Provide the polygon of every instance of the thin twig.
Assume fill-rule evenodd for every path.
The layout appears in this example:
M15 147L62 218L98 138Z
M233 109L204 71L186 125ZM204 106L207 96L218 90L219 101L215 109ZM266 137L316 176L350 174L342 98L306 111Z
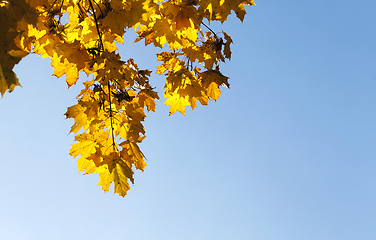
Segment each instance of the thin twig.
M64 1L65 0L62 0L62 1L59 12L60 13L59 16L58 24L62 23L61 22L61 20L62 14L61 14Z
M104 44L103 46L101 31L100 33L98 23L94 8L92 2L92 0L89 0L89 3L91 8L93 12L93 16L95 21L97 31L99 38L102 51L104 51Z
M111 100L111 96L110 81L108 81L108 89L110 110L110 117L111 131L113 146L113 151L116 152L115 143L114 131L113 124L112 105L111 107L112 103Z
M216 37L216 33L204 23L202 22L203 25L214 34L215 38Z

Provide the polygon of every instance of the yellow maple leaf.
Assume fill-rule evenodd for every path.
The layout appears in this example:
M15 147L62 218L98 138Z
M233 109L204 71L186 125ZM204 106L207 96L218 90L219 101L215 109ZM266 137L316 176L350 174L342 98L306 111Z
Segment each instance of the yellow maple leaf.
M156 92L152 90L148 89L142 89L138 94L137 98L140 105L142 107L146 106L148 111L153 111L154 113L156 109L156 105L155 100L159 100L159 98Z
M221 92L217 83L215 82L211 82L207 88L207 94L211 99L216 101L219 97L221 94Z
M86 108L84 107L80 104L76 104L76 105L69 107L68 108L66 113L65 114L66 118L74 118L75 123L74 124L71 128L71 132L77 133L79 130L87 124L87 115L85 114Z
M112 182L114 182L115 179L114 172L110 172L107 167L103 166L96 170L97 173L99 173L99 180L98 185L101 185L104 192L108 192L109 190L109 188Z
M221 4L219 12L216 14L216 18L221 21L223 22L223 21L227 20L228 15L230 15L232 10L233 11L234 11L238 18L242 21L244 20L244 17L246 13L244 6L247 5L256 5L253 0L226 0Z
M208 11L209 15L209 20L211 20L214 18L213 16L213 12L215 17L215 13L218 11L218 10L221 5L222 3L223 5L224 0L219 1L217 0L201 0L199 9L205 11L203 12Z
M181 39L179 39L172 27L171 22L171 20L166 19L162 18L164 19L158 19L155 21L154 28L154 33L153 37L155 40L155 45L159 47L163 47L165 43L169 43L168 44L171 50L176 50L180 48L182 46Z
M163 103L166 105L170 105L169 112L169 116L177 111L178 111L184 115L185 115L185 107L191 104L189 102L189 98L187 95L183 97L179 94L175 92L172 93L164 94L164 96L166 99L167 100Z
M115 186L114 188L116 193L123 197L126 195L128 190L130 190L130 187L128 181L127 175L131 174L133 173L130 168L125 165L127 164L121 164L123 165L117 164L115 169L114 170L114 182Z
M74 157L76 157L80 154L82 158L86 158L90 156L91 154L95 153L97 144L96 139L96 137L92 135L85 132L81 133L83 134L77 134L75 137L75 141L77 141L77 143L72 145L72 147L70 151L70 155Z
M55 68L54 76L60 77L64 74L66 74L66 81L69 87L76 83L79 75L79 71L84 69L86 66L86 62L90 61L90 57L85 49L81 45L78 41L71 43L64 43L57 46L54 54L51 60L51 65Z
M203 105L207 105L209 100L207 94L206 96L205 90L198 82L196 78L195 80L197 81L190 81L190 83L185 84L184 88L180 89L179 90L178 92L183 96L188 96L188 97L192 111L196 106L197 108L197 101L198 101Z
M84 172L85 176L87 174L94 173L95 167L96 169L94 162L87 159L83 157L81 157L76 161L77 163L77 167L79 172L85 171Z
M109 29L110 32L119 36L123 36L125 32L125 27L127 26L125 23L124 19L126 15L125 11L110 11L103 20L102 22L103 24L103 28L105 28Z
M229 88L228 79L229 78L225 76L219 71L219 67L217 66L215 70L208 70L204 72L200 73L200 79L202 83L202 86L206 89L208 97L212 98L211 99L216 101L221 93L219 86L223 86L224 87Z
M2 98L6 91L12 92L16 86L21 86L18 79L16 75L13 71L8 68L4 68L4 67L0 65L0 91Z
M125 13L124 21L127 25L125 26L130 27L132 27L136 29L140 22L146 21L149 16L147 10L149 6L150 0L133 0L129 1L130 0L126 1L124 5Z

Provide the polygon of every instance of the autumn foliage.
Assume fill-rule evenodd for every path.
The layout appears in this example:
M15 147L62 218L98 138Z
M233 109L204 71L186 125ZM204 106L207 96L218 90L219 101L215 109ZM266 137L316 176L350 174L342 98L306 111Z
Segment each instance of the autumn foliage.
M114 191L124 197L130 188L129 181L134 183L133 174L134 169L145 170L145 158L138 145L145 138L145 131L142 123L146 117L145 111L156 111L156 101L160 98L148 80L152 71L138 68L133 59L122 60L117 50L116 43L122 43L124 34L133 29L138 35L134 42L142 41L147 45L152 44L162 50L157 55L158 64L156 73L166 77L164 92L165 104L170 106L170 114L177 112L185 114L186 105L194 109L198 102L202 105L207 105L209 101L217 100L221 94L220 86L229 87L228 78L220 72L219 64L231 58L230 46L232 42L231 37L223 31L215 33L209 26L212 21L224 22L233 11L242 22L245 15L245 5L256 5L252 0L0 0L0 90L2 97L6 91L11 92L21 84L12 69L21 59L30 53L35 53L45 58L50 58L56 78L65 75L68 87L76 84L80 71L94 78L83 83L84 87L77 98L77 104L67 108L66 117L74 119L74 123L70 131L75 134L75 142L69 152L73 157L77 157L78 169L86 174L98 173L100 177L99 184L106 193L114 181Z

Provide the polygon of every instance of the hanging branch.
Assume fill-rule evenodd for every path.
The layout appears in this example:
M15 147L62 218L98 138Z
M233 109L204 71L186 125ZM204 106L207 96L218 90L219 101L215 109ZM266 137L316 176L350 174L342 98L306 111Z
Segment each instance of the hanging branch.
M113 152L116 152L116 148L114 132L113 121L114 115L113 117L112 106L111 89L111 85L110 81L112 80L108 80L108 97L110 110L109 110L111 130L112 143L113 147ZM90 0L89 1L90 7L93 13L93 15L95 22L97 32L100 44L100 51L98 52L102 52L104 51L104 47L102 39L102 35L99 29L98 21L97 17L95 13L94 7L92 3L92 1L97 5L101 12L103 15L103 13L99 6L94 0Z

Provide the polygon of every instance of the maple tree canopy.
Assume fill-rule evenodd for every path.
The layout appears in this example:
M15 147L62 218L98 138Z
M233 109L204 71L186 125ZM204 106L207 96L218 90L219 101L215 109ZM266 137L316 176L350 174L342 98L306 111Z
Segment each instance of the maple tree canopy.
M167 76L164 91L165 104L170 106L169 115L178 112L185 114L186 105L194 109L198 102L203 105L207 105L209 101L218 99L221 93L220 86L229 87L228 78L220 72L219 64L231 58L230 46L232 42L231 36L224 32L216 33L203 22L216 21L224 22L233 11L242 22L246 13L244 5L256 5L252 0L0 0L0 87L1 97L6 92L12 92L20 83L12 68L23 58L31 52L50 59L56 77L66 76L68 87L76 84L80 71L93 76L92 80L84 82L84 87L77 98L78 103L67 108L66 117L75 119L70 132L74 132L76 143L71 146L70 155L77 157L78 169L86 174L98 173L100 177L99 184L106 193L114 181L114 192L124 197L130 188L129 181L133 183L133 169L144 170L146 165L145 158L138 145L145 137L145 131L142 123L146 117L145 111L156 111L156 100L160 98L149 82L151 71L139 69L133 58L123 61L117 51L116 43L122 43L125 32L133 28L138 35L134 42L144 41L145 45L153 44L162 50L156 55L159 62L156 73ZM62 18L67 18L66 23L62 24Z

